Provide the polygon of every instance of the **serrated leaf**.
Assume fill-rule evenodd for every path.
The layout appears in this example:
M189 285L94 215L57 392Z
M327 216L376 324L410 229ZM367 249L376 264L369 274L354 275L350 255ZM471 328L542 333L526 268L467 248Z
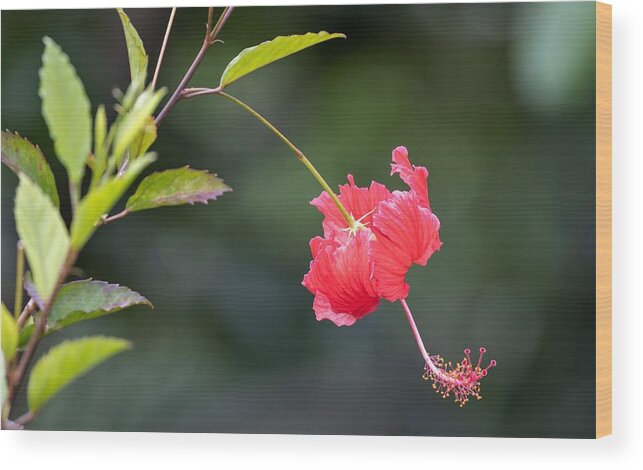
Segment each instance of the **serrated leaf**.
M66 169L72 182L77 183L82 179L87 158L91 150L91 126L90 104L83 85L68 57L56 43L50 37L45 37L43 41L45 45L45 50L42 57L43 65L40 71L40 85L39 94L42 100L42 112L54 144L54 148L57 156Z
M224 184L223 180L205 170L196 170L186 167L168 170L151 174L142 180L135 193L127 200L126 209L131 212L165 206L172 206L184 204L205 203L209 200L214 200L225 192L231 191L231 188Z
M131 347L131 342L118 338L96 336L73 340L68 340L50 349L35 365L30 375L27 392L28 406L31 411L36 412L50 399L63 388L78 377L92 369L107 359L122 351Z
M165 93L165 89L161 89L157 91L148 88L137 98L132 108L125 116L119 124L116 134L112 158L120 161L124 153L130 146L146 124L149 122L150 117Z
M91 236L95 230L99 221L103 215L110 211L123 194L131 185L145 167L155 160L154 154L147 154L132 162L123 175L111 179L99 187L92 190L83 198L79 204L71 226L71 246L76 250L80 250Z
M129 149L130 158L134 159L146 153L147 151L157 138L157 128L153 117L149 116L140 132L135 138Z
M6 361L10 361L14 357L18 343L18 331L15 319L5 306L3 302L1 305L1 346L3 355Z
M15 210L16 228L20 238L24 244L26 256L31 270L35 286L42 299L46 302L52 294L70 247L70 239L65 225L58 211L54 206L49 197L44 194L38 185L25 175L21 174L15 202Z
M148 60L148 56L146 52L142 41L138 33L132 24L128 16L121 7L117 9L122 24L125 36L130 67L131 81L144 83L147 75Z
M4 131L2 133L2 162L18 175L23 173L40 186L43 192L49 196L55 206L59 208L59 198L54 177L52 172L44 156L38 146L34 145L26 139L15 133Z
M68 283L62 286L51 309L48 319L50 330L57 330L71 325L83 320L87 320L110 314L135 305L146 305L152 307L151 302L143 296L127 287L90 279Z
M330 33L322 31L318 33L307 33L303 35L278 36L272 40L264 42L258 45L243 50L228 64L222 75L220 82L220 87L224 88L240 78L262 67L307 48L334 38L347 38L343 33Z
M45 335L51 334L79 322L93 319L117 312L136 305L145 305L154 308L149 300L140 294L126 287L97 280L88 279L68 283L63 285L58 292L48 317L48 323ZM25 345L33 332L34 326L32 322L24 326L20 333L18 346L21 347ZM27 280L25 285L29 293L30 284Z

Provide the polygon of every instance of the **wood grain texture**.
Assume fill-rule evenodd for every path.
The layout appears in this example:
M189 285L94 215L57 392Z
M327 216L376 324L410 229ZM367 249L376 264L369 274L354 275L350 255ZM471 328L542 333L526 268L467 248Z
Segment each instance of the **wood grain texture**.
M612 10L611 5L596 2L596 9L596 438L612 434L612 326L611 322L612 306L611 221L612 217L611 206L612 189L611 185L612 173L611 169L612 101L611 65L612 59L611 35L612 31Z

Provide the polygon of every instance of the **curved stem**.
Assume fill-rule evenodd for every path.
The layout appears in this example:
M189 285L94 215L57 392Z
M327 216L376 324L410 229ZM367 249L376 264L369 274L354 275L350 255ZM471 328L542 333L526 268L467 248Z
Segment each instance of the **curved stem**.
M236 104L245 110L257 119L275 134L281 140L288 146L314 177L321 186L329 195L347 222L350 228L354 228L356 223L353 217L348 212L332 189L313 165L307 158L303 152L297 147L278 129L258 112L242 101L235 97L217 89L213 89L204 94L216 94L221 96Z
M429 355L425 347L418 329L413 317L412 313L408 305L404 299L400 299L400 303L401 303L406 315L407 319L409 323L413 334L421 354L427 363L432 363Z
M111 222L122 218L128 215L129 211L125 208L124 210L114 215L110 216L103 217L101 221L101 224L106 224Z
M426 364L434 374L438 375L444 381L457 384L457 381L444 373L444 371L435 366L425 347L411 311L404 298L400 300L415 339L421 354L424 359Z
M156 66L152 82L152 88L156 90L156 86L159 74L165 51L173 23L177 8L173 7L171 11L167 26L162 44Z
M20 314L17 320L17 326L20 330L25 325L29 317L33 315L37 310L37 305L34 299L30 299Z

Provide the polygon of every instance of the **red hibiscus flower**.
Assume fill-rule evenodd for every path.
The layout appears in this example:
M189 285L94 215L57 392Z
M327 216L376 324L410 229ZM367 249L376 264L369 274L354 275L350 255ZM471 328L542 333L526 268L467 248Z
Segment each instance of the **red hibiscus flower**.
M315 295L314 308L318 320L329 319L339 326L351 325L358 319L376 310L381 297L391 302L408 297L409 287L405 280L405 275L412 264L425 265L432 254L440 248L439 230L440 222L430 208L427 183L428 172L425 167L411 165L406 147L397 147L393 152L392 174L398 174L409 187L408 191L390 191L382 184L373 181L368 188L356 186L352 175L348 175L348 184L340 186L339 200L356 221L352 227L326 192L311 201L323 214L324 238L318 237L311 240L312 260L309 273L304 277L303 284Z
M303 283L314 296L313 308L318 320L328 319L338 326L348 326L377 309L382 298L392 302L400 300L425 363L424 380L432 380L435 391L443 397L453 396L461 407L472 397L480 399L480 381L497 362L493 359L485 368L480 364L486 349L482 346L477 364L472 363L469 348L465 349L465 357L454 365L437 355L429 356L405 299L409 293L409 287L405 280L406 273L413 264L426 265L430 256L442 246L439 236L440 222L431 209L428 194L428 170L424 167L411 165L406 147L397 147L392 154L391 175L398 174L409 187L408 191L390 191L382 184L373 181L368 188L356 186L352 175L348 175L348 184L342 185L338 196L324 192L310 202L324 214L323 227L324 237L314 237L310 242L312 258L309 272L304 276Z

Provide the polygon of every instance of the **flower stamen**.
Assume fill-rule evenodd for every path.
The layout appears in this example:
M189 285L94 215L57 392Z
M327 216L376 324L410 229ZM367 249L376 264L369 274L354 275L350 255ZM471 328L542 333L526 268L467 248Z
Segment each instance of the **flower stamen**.
M471 397L479 400L483 398L480 392L480 380L487 375L490 368L496 366L497 362L493 359L485 368L481 368L481 364L482 358L486 352L486 348L480 347L480 355L477 363L474 367L470 357L471 352L468 348L464 350L465 357L460 362L453 366L451 362L447 362L440 356L431 356L425 365L425 371L422 377L425 380L431 380L433 389L444 398L453 395L456 403L461 407L467 404Z
M370 211L366 213L358 219L355 219L352 213L350 214L354 221L352 225L348 227L341 229L349 232L349 237L354 235L360 230L368 229L367 225L371 222L361 223L364 219L376 211L377 206Z

